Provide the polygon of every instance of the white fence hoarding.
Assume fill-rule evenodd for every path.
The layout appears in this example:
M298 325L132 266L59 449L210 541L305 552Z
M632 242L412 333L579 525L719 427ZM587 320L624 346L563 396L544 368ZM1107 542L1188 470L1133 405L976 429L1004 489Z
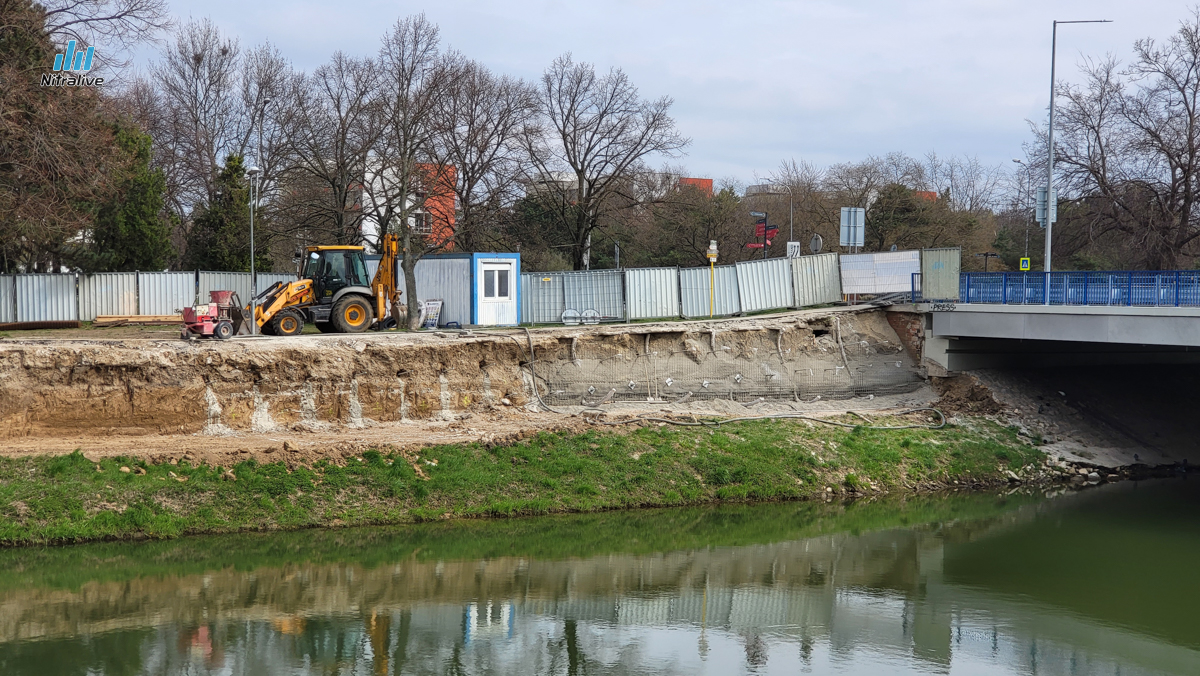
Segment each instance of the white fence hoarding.
M842 293L847 295L892 293L907 292L911 290L913 274L920 272L921 251L917 250L905 251L841 255L840 260Z

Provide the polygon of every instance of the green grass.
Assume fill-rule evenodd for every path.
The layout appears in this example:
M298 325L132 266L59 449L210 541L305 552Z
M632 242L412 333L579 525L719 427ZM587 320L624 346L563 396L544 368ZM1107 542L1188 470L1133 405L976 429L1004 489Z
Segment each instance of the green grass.
M106 539L171 538L186 534L420 522L456 517L493 517L729 502L793 500L824 494L828 485L837 493L874 486L891 490L913 482L997 478L1003 471L1040 460L1041 454L1008 429L982 419L940 430L880 430L831 428L790 420L741 422L716 429L649 426L634 430L594 430L581 434L545 433L513 446L451 445L424 448L419 458L369 451L341 465L328 461L290 470L282 463L261 465L249 460L232 468L237 481L222 480L223 467L152 465L129 457L94 463L77 453L65 456L0 459L0 545L58 543Z

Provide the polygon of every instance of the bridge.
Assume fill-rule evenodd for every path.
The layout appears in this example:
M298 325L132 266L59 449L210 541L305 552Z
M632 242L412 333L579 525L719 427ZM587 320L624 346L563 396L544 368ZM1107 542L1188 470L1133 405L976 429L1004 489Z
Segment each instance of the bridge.
M912 303L892 304L889 311L919 314L922 357L933 376L942 371L963 371L983 368L1172 363L1200 363L1200 270L1181 271L1114 271L991 273L961 273L957 298L923 298L918 275L914 275Z

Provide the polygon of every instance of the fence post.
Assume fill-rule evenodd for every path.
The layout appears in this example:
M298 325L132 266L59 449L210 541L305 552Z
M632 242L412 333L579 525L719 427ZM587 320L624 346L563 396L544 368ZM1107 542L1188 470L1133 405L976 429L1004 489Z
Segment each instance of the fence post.
M1179 308L1180 304L1180 293L1181 275L1180 271L1175 271L1175 299L1174 306Z
M970 304L971 300L971 273L965 273L966 289L966 297L963 302Z
M1132 306L1132 271L1127 271L1127 306Z
M1007 276L1007 272L1002 273L1002 304L1007 304L1007 282L1008 278Z

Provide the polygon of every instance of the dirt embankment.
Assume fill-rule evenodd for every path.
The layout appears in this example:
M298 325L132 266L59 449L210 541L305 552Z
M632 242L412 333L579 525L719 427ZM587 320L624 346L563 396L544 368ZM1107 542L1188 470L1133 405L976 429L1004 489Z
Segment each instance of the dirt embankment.
M577 428L587 424L579 418L545 412L537 406L535 392L556 408L576 414L585 404L620 410L681 410L691 413L743 414L778 406L845 410L847 403L831 403L855 397L859 409L922 400L923 379L880 310L801 311L747 319L602 326L463 334L452 332L244 339L230 341L38 339L0 341L0 447L5 454L68 452L76 447L97 455L267 452L293 449L302 455L358 451L369 445L415 446L466 441L504 442L546 429ZM530 341L537 361L532 372L528 366Z

